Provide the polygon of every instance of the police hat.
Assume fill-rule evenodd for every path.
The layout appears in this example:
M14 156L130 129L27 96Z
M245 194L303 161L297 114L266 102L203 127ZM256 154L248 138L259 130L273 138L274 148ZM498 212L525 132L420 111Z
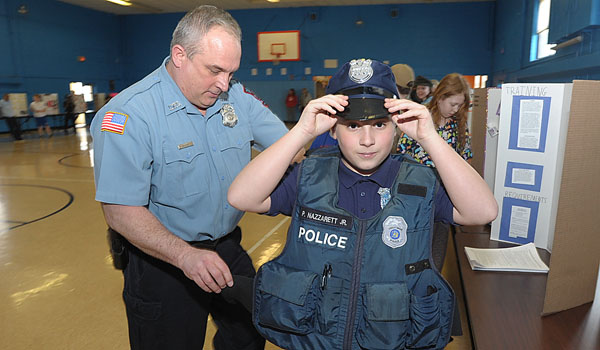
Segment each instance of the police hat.
M342 112L339 112L335 115L350 120L368 120L387 117L389 114L388 110L384 107L384 98L397 98L399 94L397 88L394 76L389 66L378 61L369 59L358 59L345 63L330 80L326 90L326 94L341 94L349 97L348 101L349 103Z

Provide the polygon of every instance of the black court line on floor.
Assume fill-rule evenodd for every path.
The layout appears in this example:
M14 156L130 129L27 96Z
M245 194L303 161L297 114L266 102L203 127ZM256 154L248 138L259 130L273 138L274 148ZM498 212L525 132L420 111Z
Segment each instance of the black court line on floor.
M15 223L20 224L26 222L24 221L20 221L8 220L4 220L1 222L8 223Z
M50 189L65 193L69 197L69 201L64 206L57 210L51 213L36 219L29 221L25 221L18 225L10 227L6 230L0 232L4 232L30 224L35 222L40 221L56 214L62 211L71 205L74 201L74 197L72 193L63 189L55 187L49 186L39 185L17 184L0 184L0 186L5 186L26 187L43 188ZM10 220L6 222L11 222Z
M65 160L68 158L85 154L84 152L80 152L82 153L77 153L69 155L59 159L58 161L59 165L66 166L64 167L81 168L87 168L85 169L94 168L91 166L84 166L72 165L64 163L63 164L63 160Z

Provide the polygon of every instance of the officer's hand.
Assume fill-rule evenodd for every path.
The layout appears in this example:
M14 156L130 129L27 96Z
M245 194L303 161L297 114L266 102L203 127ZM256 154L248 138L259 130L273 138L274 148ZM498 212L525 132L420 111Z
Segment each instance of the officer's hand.
M211 292L220 293L225 286L233 287L233 279L230 271L227 265L216 252L210 250L191 247L184 254L180 260L180 267L187 277L195 281L198 286L203 290L210 293Z
M404 99L392 99L386 98L384 105L392 115L392 119L398 126L400 130L418 142L422 142L431 137L437 137L438 135L435 128L429 111L426 106Z
M310 101L304 109L302 114L296 126L302 130L307 136L315 137L329 130L337 121L335 115L339 111L343 111L344 107L348 105L348 97L341 95L327 95L320 98Z

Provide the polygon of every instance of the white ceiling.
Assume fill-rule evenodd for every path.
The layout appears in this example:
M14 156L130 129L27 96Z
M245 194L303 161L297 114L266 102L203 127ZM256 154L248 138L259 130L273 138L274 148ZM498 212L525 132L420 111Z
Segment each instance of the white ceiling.
M364 5L397 4L420 3L463 2L491 1L489 0L394 0L323 0L319 1L309 0L282 0L278 3L271 3L264 0L131 0L132 6L127 7L118 5L102 0L58 0L63 2L100 11L118 15L139 14L169 13L174 12L186 12L198 5L203 4L208 4L217 6L227 10L238 9L269 8L299 7L316 6L341 6Z

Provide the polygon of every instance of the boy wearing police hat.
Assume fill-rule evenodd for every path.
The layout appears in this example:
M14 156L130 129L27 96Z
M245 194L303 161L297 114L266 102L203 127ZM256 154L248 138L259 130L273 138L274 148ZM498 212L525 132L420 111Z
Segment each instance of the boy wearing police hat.
M228 200L238 209L274 215L281 213L292 217L286 245L281 255L261 267L254 283L253 322L260 333L276 345L287 349L444 348L449 340L455 300L453 291L430 262L430 240L433 221L472 225L490 222L498 213L494 197L481 177L438 136L426 107L407 100L399 100L393 74L388 66L374 60L359 59L346 63L330 80L326 95L309 103L295 127L287 134L253 160L238 176L229 189ZM435 171L390 153L397 128L419 141L435 159L438 172L446 187L439 186ZM338 142L339 146L318 150L285 176L288 165L296 152L316 136L328 130Z

